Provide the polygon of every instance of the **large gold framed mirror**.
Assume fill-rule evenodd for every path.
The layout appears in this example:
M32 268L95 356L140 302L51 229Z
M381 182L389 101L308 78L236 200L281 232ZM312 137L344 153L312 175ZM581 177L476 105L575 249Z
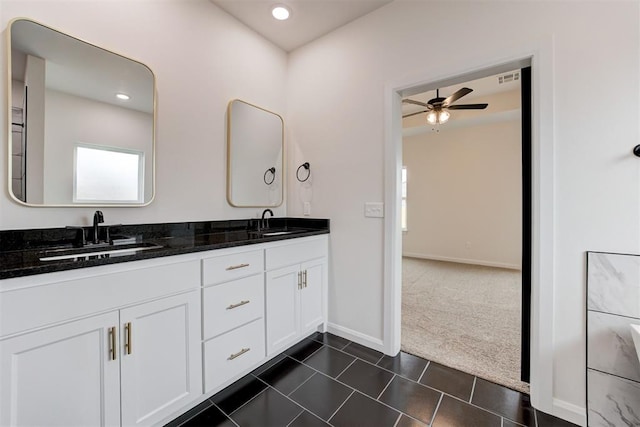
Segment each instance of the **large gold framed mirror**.
M284 173L284 121L280 115L244 101L236 99L229 102L227 114L227 199L229 204L235 207L279 207L283 202L284 185L283 181Z
M9 191L15 201L28 206L144 206L151 202L155 193L155 139L156 95L154 74L146 65L61 32L30 19L19 18L11 21L8 28L9 108L10 131L8 144L9 156Z

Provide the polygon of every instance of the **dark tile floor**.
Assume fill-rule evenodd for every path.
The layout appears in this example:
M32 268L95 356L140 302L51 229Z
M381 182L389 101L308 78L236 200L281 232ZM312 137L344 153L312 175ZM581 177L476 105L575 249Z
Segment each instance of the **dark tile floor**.
M402 352L394 358L334 335L316 333L255 370L238 381L169 423L166 427L227 426L277 426L396 427L451 427L455 426L502 427L524 426L537 427L566 427L572 424L531 408L529 396L445 366Z

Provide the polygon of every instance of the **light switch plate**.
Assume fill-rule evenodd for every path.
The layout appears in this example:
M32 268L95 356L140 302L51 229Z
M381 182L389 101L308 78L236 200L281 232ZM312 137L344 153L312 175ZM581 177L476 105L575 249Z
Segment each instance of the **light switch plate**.
M307 216L311 215L311 207L310 202L304 202L303 207L303 215Z
M365 217L371 217L380 218L384 217L384 204L381 202L366 202L365 205Z

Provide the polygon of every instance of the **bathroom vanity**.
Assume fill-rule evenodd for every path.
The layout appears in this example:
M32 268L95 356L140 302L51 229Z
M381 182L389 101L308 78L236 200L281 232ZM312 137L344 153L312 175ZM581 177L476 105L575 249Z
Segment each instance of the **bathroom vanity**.
M157 425L167 421L217 392L311 332L325 329L327 302L327 261L329 221L279 218L273 220L270 229L254 232L249 221L231 221L133 226L119 226L116 232L135 236L139 243L152 243L154 248L121 256L83 256L43 262L43 240L73 235L73 230L58 229L0 232L2 246L0 278L0 425Z

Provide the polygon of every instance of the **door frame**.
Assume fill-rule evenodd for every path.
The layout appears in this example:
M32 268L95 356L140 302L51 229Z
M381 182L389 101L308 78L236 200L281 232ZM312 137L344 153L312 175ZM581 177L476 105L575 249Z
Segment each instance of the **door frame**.
M528 46L504 49L476 60L465 58L456 59L446 66L436 66L410 77L385 84L385 159L384 266L384 321L383 342L385 354L394 355L400 351L401 319L401 297L402 239L400 221L400 176L402 164L402 127L401 98L406 96L488 75L532 66L531 173L531 209L532 221L531 244L531 313L530 390L532 405L543 412L564 415L562 408L554 407L553 390L553 358L554 244L554 184L553 39L549 37L534 41Z

